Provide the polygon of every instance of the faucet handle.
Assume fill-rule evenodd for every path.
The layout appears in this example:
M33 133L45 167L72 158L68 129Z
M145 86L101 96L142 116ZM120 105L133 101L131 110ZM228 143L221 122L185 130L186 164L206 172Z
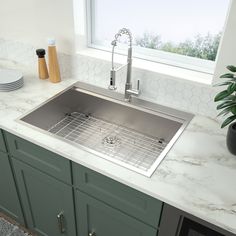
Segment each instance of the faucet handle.
M141 92L140 89L140 80L137 80L137 87L136 89L132 89L132 85L130 89L128 87L125 91L125 100L130 101L131 96L129 95L139 96ZM129 84L128 84L129 87L131 85ZM125 85L127 86L127 84Z
M139 92L140 88L140 80L137 80L137 89Z
M137 80L137 85L136 89L131 89L139 95L140 93L140 80Z

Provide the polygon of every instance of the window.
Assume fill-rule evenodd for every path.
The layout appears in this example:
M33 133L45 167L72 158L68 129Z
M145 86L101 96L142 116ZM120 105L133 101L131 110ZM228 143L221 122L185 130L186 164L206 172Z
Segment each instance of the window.
M176 1L170 0L118 0L90 0L88 5L89 39L89 46L110 51L111 47L111 42L118 30L124 27L129 28L133 35L134 52L134 57L136 57L184 68L205 72L211 74L213 73L219 44L223 31L226 17L230 0L180 0ZM120 52L125 48L125 36L119 44ZM123 51L124 55L127 52Z

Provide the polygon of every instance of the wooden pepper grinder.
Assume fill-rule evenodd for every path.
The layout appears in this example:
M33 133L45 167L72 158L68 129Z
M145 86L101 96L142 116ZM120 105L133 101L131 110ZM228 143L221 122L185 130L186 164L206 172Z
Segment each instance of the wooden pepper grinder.
M45 79L49 78L48 70L47 67L45 59L45 50L43 49L38 49L37 48L36 53L38 56L38 68L39 78L44 80Z
M48 50L49 68L49 80L54 83L57 83L61 81L60 70L58 61L57 57L57 53L55 43L55 39L49 39L48 42Z

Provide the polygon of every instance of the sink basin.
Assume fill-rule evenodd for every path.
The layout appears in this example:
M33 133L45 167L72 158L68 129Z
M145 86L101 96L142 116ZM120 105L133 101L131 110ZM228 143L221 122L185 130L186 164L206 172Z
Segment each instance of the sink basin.
M135 171L146 176L150 177L180 135L193 117L191 114L162 106L133 97L131 102L125 102L122 94L117 93L83 83L78 83L57 95L42 105L21 118L20 121L43 130L58 138L77 146L101 157Z

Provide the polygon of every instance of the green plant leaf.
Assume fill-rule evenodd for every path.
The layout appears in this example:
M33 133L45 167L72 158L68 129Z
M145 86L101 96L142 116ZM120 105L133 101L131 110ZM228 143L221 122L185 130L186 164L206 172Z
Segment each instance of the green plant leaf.
M218 107L215 109L219 110L227 107L231 105L230 104L233 102L224 102L222 103L216 106Z
M224 102L222 103L217 106L217 110L218 110L228 107L232 107L236 106L236 102Z
M234 72L236 72L236 67L232 65L230 65L226 67L229 71Z
M230 81L235 83L236 81L236 77L232 78L226 81L229 82L230 82Z
M232 107L227 107L224 109L217 115L218 117L223 115L224 116L229 113L231 112Z
M226 102L231 101L229 102L233 101L231 102L236 101L236 95L231 95L233 94L230 95L222 100Z
M216 109L219 110L227 107L231 105L233 103L231 102L224 102L222 103L218 105L217 105Z
M225 91L222 91L216 95L214 101L217 102L221 100L222 100L230 95L230 94L227 90L223 90Z
M232 122L236 119L236 115L234 115L229 117L222 123L221 128L223 128Z
M227 89L228 93L231 94L236 91L236 83L233 83L229 85Z
M232 84L232 82L230 81L225 81L227 82L219 83L212 86L223 86Z
M221 75L220 78L234 78L234 74L230 73L228 73Z
M235 116L236 114L236 103L235 106L231 107L231 111Z

